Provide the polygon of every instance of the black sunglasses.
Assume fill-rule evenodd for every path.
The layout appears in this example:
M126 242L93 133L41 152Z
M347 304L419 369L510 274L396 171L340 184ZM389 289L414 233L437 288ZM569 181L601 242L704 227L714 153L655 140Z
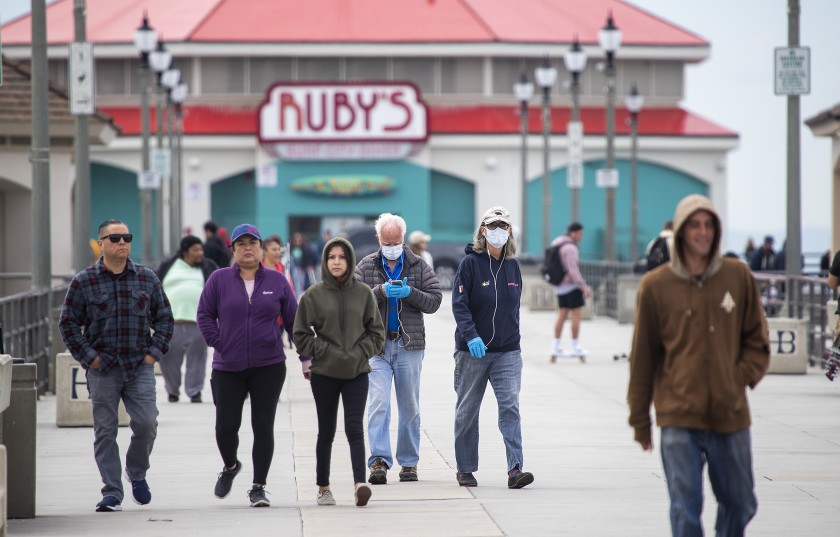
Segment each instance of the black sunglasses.
M506 230L510 227L508 223L499 221L501 222L496 222L490 223L485 225L488 229L493 230L497 228L497 227Z
M126 234L111 234L103 236L98 240L104 240L107 238L110 242L115 243L119 243L121 239L128 243L132 243L133 235L129 233Z

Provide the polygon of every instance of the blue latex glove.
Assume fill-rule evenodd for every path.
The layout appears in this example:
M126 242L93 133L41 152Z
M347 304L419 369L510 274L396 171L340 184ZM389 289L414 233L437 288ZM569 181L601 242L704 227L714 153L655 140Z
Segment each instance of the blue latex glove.
M407 277L403 279L401 286L393 285L389 283L385 283L385 293L386 297L391 298L396 298L400 299L405 298L411 293L411 287L407 285Z
M476 337L468 342L468 347L471 355L477 358L481 358L485 355L486 351L486 347L481 337Z

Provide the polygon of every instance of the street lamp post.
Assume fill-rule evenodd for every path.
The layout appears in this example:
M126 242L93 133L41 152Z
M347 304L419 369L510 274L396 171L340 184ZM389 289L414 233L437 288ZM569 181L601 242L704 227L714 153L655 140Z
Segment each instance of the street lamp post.
M612 12L609 12L606 26L599 31L599 44L606 54L606 61L605 70L607 86L606 119L607 152L606 175L609 179L606 185L606 219L605 242L605 260L614 262L616 257L615 246L615 190L618 178L615 170L614 155L614 109L616 89L615 84L615 67L614 56L621 43L621 32L614 24Z
M169 97L167 101L167 129L168 145L171 155L170 165L169 198L169 252L177 252L180 246L180 230L177 224L177 215L180 205L180 192L178 187L176 161L174 104L172 97L173 90L180 84L180 69L169 69L161 76L161 81Z
M582 162L573 162L571 149L574 143L582 143L582 128L580 128L579 110L580 76L585 68L587 60L586 54L581 47L576 34L571 49L564 54L564 63L566 68L572 76L571 82L572 106L572 122L575 126L567 129L569 137L570 157L569 163L567 168L568 182L572 192L572 221L579 222L579 195L583 177L583 167ZM579 136L580 140L572 140L573 136ZM571 133L574 128L575 134Z
M521 125L521 216L522 220L521 229L521 250L527 253L527 146L528 124L528 103L533 95L534 89L533 84L527 80L527 74L523 72L518 83L514 84L513 91L520 105L519 109Z
M157 41L157 36L154 30L149 26L148 17L144 14L142 25L136 30L133 43L140 54L139 76L141 97L141 136L142 140L141 159L141 178L145 183L149 170L149 98L150 80L149 55L155 48ZM144 184L140 191L141 207L142 249L143 262L147 264L153 262L152 249L151 224L151 191Z
M631 139L631 255L631 260L634 266L638 258L638 173L637 169L638 165L638 115L643 105L644 100L643 96L639 94L636 84L634 83L630 93L625 99L625 103L630 115Z
M166 48L163 40L159 38L156 49L149 56L150 67L155 74L157 83L155 87L157 96L156 101L156 140L157 158L160 159L163 151L164 106L165 92L162 83L162 76L169 67L172 60L172 54ZM164 247L164 212L165 207L164 198L165 173L159 169L154 170L159 176L159 187L157 191L157 213L158 229L155 252L157 258L162 260Z
M551 64L547 55L545 55L542 66L535 69L535 80L542 89L543 94L542 101L543 112L542 116L543 130L543 186L542 190L543 198L542 225L542 246L547 246L550 239L550 211L551 207L550 190L549 140L551 127L550 93L556 79L557 71Z
M175 117L175 148L173 152L173 170L172 179L173 203L172 224L176 241L180 241L180 236L182 228L181 207L182 178L183 148L183 123L182 104L188 94L188 85L184 83L180 83L171 90L171 99L174 105Z

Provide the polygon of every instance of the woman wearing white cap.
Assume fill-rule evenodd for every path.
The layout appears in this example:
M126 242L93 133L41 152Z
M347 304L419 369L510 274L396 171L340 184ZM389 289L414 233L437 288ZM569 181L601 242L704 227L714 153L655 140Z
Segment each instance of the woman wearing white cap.
M452 308L457 324L455 335L456 340L454 385L457 397L454 433L458 483L462 486L478 486L473 473L478 470L479 409L489 380L498 403L498 423L505 443L508 475L508 488L519 489L533 482L534 476L529 472L524 472L519 405L522 363L520 343L519 314L522 280L519 264L515 258L516 250L509 213L504 207L493 207L484 213L474 237L474 242L465 248L466 256L461 262L455 277L452 296Z
M430 268L434 271L434 263L432 255L428 251L428 242L433 238L429 235L419 230L415 230L408 236L409 247L414 254L422 258Z

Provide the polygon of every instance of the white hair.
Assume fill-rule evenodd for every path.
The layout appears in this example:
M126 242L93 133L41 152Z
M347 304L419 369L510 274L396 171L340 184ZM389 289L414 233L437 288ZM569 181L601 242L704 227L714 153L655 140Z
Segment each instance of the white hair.
M382 213L375 222L375 230L377 237L381 237L382 229L391 226L396 226L399 228L401 236L404 240L407 228L405 220L400 216L389 213Z

